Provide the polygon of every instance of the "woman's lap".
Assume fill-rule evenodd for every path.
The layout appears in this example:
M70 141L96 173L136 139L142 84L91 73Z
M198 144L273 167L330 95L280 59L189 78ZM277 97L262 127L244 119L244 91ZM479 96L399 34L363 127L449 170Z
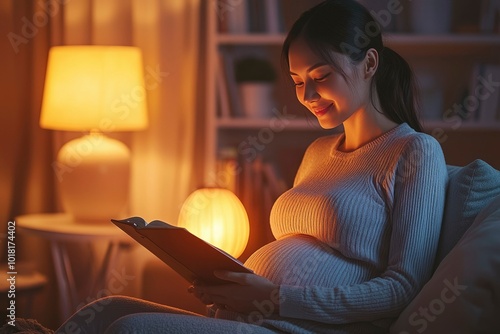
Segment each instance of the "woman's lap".
M135 298L120 296L113 296L100 299L83 307L74 314L61 325L55 334L68 334L129 333L154 333L159 332L182 333L198 333L202 332L217 333L267 334L276 333L262 327L229 320L216 319L180 309Z
M162 333L171 333L194 334L204 333L217 334L273 334L277 333L262 327L234 321L197 316L177 314L155 313L143 313L141 314L133 314L120 318L111 325L105 333L108 334L139 334Z

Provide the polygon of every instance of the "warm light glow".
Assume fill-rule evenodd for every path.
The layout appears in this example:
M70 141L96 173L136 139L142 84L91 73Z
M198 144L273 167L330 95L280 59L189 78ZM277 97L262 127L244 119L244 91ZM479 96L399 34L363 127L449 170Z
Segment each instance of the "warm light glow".
M50 48L40 120L40 127L48 129L74 131L89 131L90 134L66 143L59 152L57 161L52 165L58 179L64 210L72 215L76 222L94 222L107 223L111 217L118 217L125 214L128 202L130 171L130 153L128 147L121 142L103 135L107 132L140 130L147 127L147 102L143 70L142 55L139 48L127 46L59 46Z
M104 223L109 221L110 217L122 216L126 214L126 207L128 203L130 164L129 165L130 153L128 147L120 141L113 139L99 133L93 133L73 140L63 145L58 154L57 162L52 166L59 182L62 202L66 212L71 213L77 222L93 222Z
M137 47L121 46L57 46L50 49L42 106L40 122L41 127L49 129L74 131L97 130L103 132L137 130L147 128L147 108L141 50Z
M203 188L195 191L186 199L181 209L179 217L178 226L184 227L192 233L204 240L237 258L243 253L247 244L249 236L249 222L247 214L243 205L236 195L227 189L217 188Z

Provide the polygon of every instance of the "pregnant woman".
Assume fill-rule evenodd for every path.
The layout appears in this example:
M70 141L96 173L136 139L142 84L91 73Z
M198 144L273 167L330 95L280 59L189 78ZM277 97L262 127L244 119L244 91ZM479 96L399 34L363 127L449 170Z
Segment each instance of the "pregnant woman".
M210 307L209 316L201 316L167 306L127 297L110 297L96 301L101 306L92 318L78 316L94 307L89 304L69 319L59 328L58 333L158 333L387 333L391 323L419 291L430 277L439 236L443 211L447 173L443 154L437 141L422 132L416 112L416 95L412 72L406 61L383 43L379 28L367 9L354 0L332 0L323 2L307 11L295 22L284 43L282 53L299 101L316 116L321 126L326 129L342 126L342 132L317 139L306 151L292 187L278 198L272 209L270 220L275 240L255 252L244 264L256 273L215 272L228 283L211 287L195 281L189 291Z

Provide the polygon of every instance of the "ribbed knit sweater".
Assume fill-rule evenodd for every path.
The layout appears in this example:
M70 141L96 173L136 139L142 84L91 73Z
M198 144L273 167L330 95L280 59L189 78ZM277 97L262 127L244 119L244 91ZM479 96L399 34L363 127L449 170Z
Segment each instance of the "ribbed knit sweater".
M262 323L288 333L376 333L378 328L385 333L390 323L416 295L430 277L438 242L443 212L447 177L446 165L439 143L431 136L416 132L406 124L402 124L352 152L344 152L337 150L344 138L344 133L319 138L308 147L298 171L292 188L280 196L273 206L270 219L272 230L276 240L258 250L246 261L246 265L257 273L280 285L280 316L266 316Z

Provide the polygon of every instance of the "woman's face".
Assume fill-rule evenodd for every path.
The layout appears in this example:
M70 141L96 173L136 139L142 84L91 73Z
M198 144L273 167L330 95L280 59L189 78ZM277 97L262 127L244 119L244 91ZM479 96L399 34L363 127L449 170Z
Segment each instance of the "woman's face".
M295 84L297 99L317 117L321 126L326 129L330 129L339 126L358 111L366 109L366 105L369 100L369 86L363 78L362 68L363 62L356 65L352 64L347 56L338 54L339 65L345 73L346 78L337 70L313 52L304 40L300 38L291 44L289 51L289 68L291 77Z

